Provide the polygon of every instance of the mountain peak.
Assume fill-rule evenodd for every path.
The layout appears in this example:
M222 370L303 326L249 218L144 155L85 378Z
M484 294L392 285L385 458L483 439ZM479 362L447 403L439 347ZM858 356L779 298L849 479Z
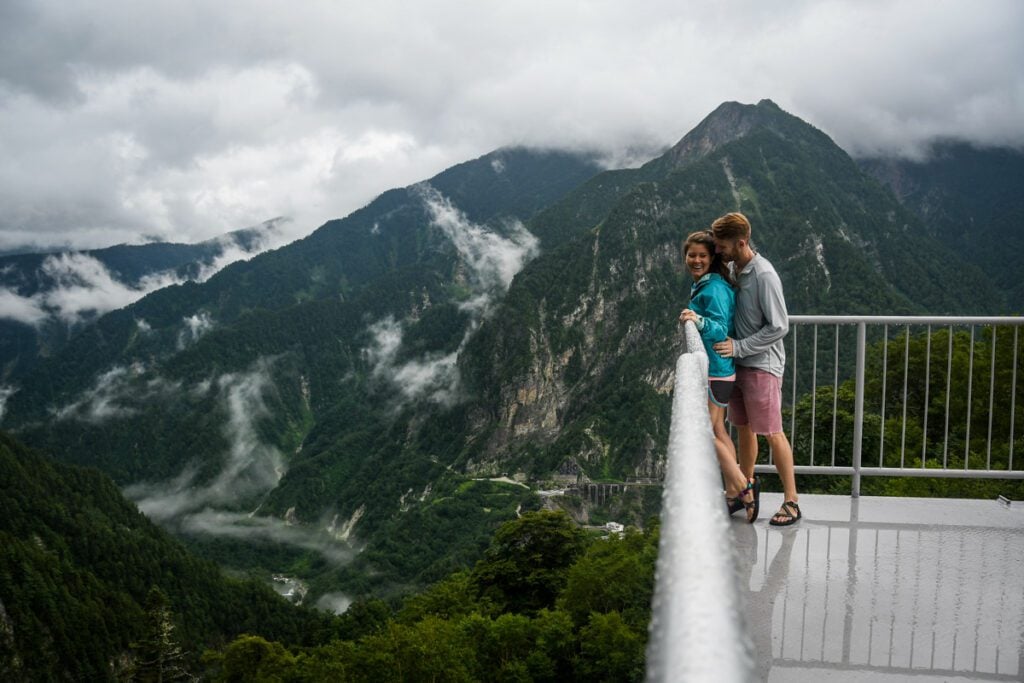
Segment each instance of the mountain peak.
M731 101L722 103L666 153L662 159L672 166L679 166L709 155L722 146L742 137L759 128L768 128L783 137L789 138L802 129L815 131L818 135L823 135L809 124L786 112L770 99L762 99L755 105Z

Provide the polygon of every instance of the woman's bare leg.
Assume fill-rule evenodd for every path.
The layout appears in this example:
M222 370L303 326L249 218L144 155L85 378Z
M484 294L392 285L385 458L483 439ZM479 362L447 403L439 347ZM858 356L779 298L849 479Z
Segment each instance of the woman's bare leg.
M725 427L725 409L709 401L708 408L714 433L716 453L719 462L726 488L726 496L734 497L747 486L748 480L744 475L737 463L735 447Z

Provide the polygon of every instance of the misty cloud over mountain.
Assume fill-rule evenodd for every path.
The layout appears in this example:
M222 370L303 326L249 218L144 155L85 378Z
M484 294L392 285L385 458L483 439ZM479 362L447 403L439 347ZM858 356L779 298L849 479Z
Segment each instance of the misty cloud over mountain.
M365 353L375 376L396 386L406 401L423 396L438 403L451 404L457 400L459 388L458 357L468 339L491 309L497 298L509 288L514 277L528 261L539 254L539 240L526 229L520 221L505 220L502 235L486 226L475 224L447 198L426 182L415 187L431 217L431 225L441 230L454 246L467 270L466 281L472 295L459 307L470 315L465 334L457 349L449 353L434 353L421 358L403 362L397 360L402 343L404 325L390 316L371 325L368 330L372 340Z
M150 519L178 527L188 533L284 543L317 552L333 562L342 563L353 557L349 547L334 542L326 534L315 529L293 526L280 519L259 516L254 512L238 512L238 504L258 498L275 487L285 472L284 458L277 448L261 441L258 434L257 422L268 415L263 395L274 390L271 374L272 361L260 358L247 372L223 374L214 380L192 388L192 391L215 391L218 403L228 412L223 434L230 445L218 474L206 483L198 483L199 463L189 463L181 473L169 481L136 483L125 488L124 492ZM116 368L103 377L89 397L75 404L73 408L94 419L114 418L131 414L132 407L123 404L131 394L120 380L128 373L124 368ZM155 383L181 391L180 385L170 385L154 378L149 384ZM132 397L139 402L150 400L152 395L136 394Z
M191 281L204 282L228 265L254 256L278 245L282 237L277 223L272 221L245 233L244 239L237 233L229 234L208 243L210 256L191 263L187 267L146 273L136 280L118 275L100 259L100 252L64 252L46 256L34 272L18 272L18 263L9 260L2 273L7 286L0 285L0 317L34 326L55 320L70 326L94 319L110 311L128 306L150 293L169 286ZM194 320L191 324L194 339L208 323ZM20 293L27 289L33 293Z
M140 362L128 366L115 366L97 377L94 386L84 392L70 404L52 409L53 417L58 420L78 420L95 424L99 424L111 419L128 417L139 413L139 406L154 400L172 400L181 388L180 383L167 381L159 377L146 377L146 368Z

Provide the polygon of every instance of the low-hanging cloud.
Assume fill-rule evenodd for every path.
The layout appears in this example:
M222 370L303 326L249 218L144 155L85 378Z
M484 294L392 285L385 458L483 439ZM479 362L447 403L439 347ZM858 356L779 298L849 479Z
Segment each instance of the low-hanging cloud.
M183 318L184 327L179 333L177 344L177 349L182 350L191 343L197 341L214 327L214 321L208 312L204 311Z
M458 400L460 384L457 360L468 339L491 309L495 300L509 288L514 277L528 261L539 253L539 241L517 220L508 220L501 235L484 225L475 224L447 198L428 184L423 183L414 188L431 217L431 224L446 235L467 267L471 296L460 305L469 315L469 321L457 348L450 353L430 353L418 358L399 363L398 359L403 337L403 324L389 316L371 325L368 330L372 341L364 352L374 377L385 380L397 388L405 401L422 397L447 406Z
M148 376L146 368L141 362L125 366L117 365L99 375L91 387L85 390L71 403L51 409L51 413L56 420L74 420L95 424L100 424L109 420L129 417L139 413L142 406L155 400L165 400L175 397L180 390L181 382L173 382L157 376Z
M316 602L316 607L322 610L331 612L337 615L343 614L351 605L353 601L351 597L341 592L332 592L321 595Z
M237 511L238 506L259 498L277 486L286 469L283 456L275 446L261 442L257 424L269 414L264 397L275 389L271 374L273 360L260 359L245 372L225 374L189 389L189 393L201 395L216 388L218 400L228 415L222 431L230 445L220 470L210 482L198 483L198 466L191 462L172 480L154 483L142 482L126 487L125 492L148 517L162 523L173 525L185 532L250 540L278 542L317 552L330 561L338 564L348 562L353 554L349 546L338 543L322 530L296 526L279 519Z
M527 261L539 253L539 240L527 230L519 220L509 219L504 235L474 223L446 197L425 182L415 187L431 216L432 224L443 231L455 247L463 261L469 266L475 290L481 293L492 294L507 290L515 276Z
M172 270L147 274L135 282L126 282L116 276L96 257L84 252L65 252L46 257L41 264L37 276L44 285L38 292L30 296L23 296L6 287L0 287L0 317L38 326L49 320L59 320L69 325L74 325L128 305L159 289L192 280L202 283L230 264L256 255L279 244L283 238L278 221L267 221L254 236L243 244L232 234L216 239L217 251L211 259L198 263L192 272L183 274ZM198 319L189 323L196 339L197 326L204 322Z
M452 403L458 395L459 377L456 364L458 351L445 354L428 354L421 358L401 363L396 362L403 336L402 324L391 315L369 326L368 332L371 336L371 344L364 350L365 357L372 368L374 378L382 379L396 387L406 401L421 397L446 405Z
M332 563L340 565L351 561L355 555L355 551L331 538L329 534L321 530L295 526L276 518L206 508L181 517L179 527L182 531L193 534L217 536L249 541L265 541L285 544L316 552Z
M6 409L6 404L8 400L18 389L14 387L5 385L0 385L0 423L1 425Z
M70 324L76 324L88 317L94 317L131 304L151 292L182 281L172 272L155 273L142 278L137 285L128 285L119 280L96 258L84 253L64 253L47 257L40 267L41 274L53 283L52 287L31 296L22 296L6 288L0 288L0 316L36 326L49 319L58 319Z
M262 443L257 433L257 422L268 414L263 393L271 389L270 361L260 360L247 372L222 375L217 379L218 397L229 416L223 432L230 445L220 472L208 483L201 485L195 483L196 473L193 468L187 468L174 480L151 485L139 484L128 487L126 494L135 499L140 509L154 520L167 520L214 505L232 505L269 491L277 484L284 472L283 458L276 447Z

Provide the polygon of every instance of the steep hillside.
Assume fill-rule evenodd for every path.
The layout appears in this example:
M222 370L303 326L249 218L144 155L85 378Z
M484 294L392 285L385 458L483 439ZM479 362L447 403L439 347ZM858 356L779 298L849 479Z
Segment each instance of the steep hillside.
M742 210L753 219L755 246L777 265L793 313L976 313L978 297L999 298L984 272L928 237L920 221L820 131L766 101L754 105L725 103L667 153L638 169L598 172L585 157L505 149L451 169L425 183L385 193L367 207L287 247L226 269L206 283L169 288L105 317L37 371L8 400L7 425L64 460L100 466L154 519L196 540L196 547L228 564L282 568L257 550L243 558L242 539L272 537L291 544L296 553L282 560L289 570L311 579L313 594L377 592L422 584L472 560L498 523L541 503L522 481L541 489L558 472L582 482L660 477L667 437L673 361L680 344L676 319L690 287L679 250L682 237L729 210ZM641 496L628 501L622 515L641 521L658 499ZM327 566L324 558L343 556L347 564Z
M1024 253L1024 151L1003 148L979 149L964 143L950 141L933 144L925 161L876 158L859 160L861 167L891 189L902 204L919 216L928 233L963 258L986 272L1005 298L990 302L979 298L978 307L990 313L1020 313L1024 308L1024 264L1015 258L996 259L994 255L1015 255Z
M452 512L471 501L474 514L458 516L451 540L414 559L418 571L439 572L447 566L431 569L435 558L450 563L464 544L468 553L479 552L493 528L523 505L534 506L532 493L520 485L475 483L450 472L437 454L420 445L405 450L407 430L421 441L457 448L440 424L428 422L411 407L416 403L446 411L459 392L454 362L460 346L508 286L518 267L538 252L537 240L523 229L520 219L598 170L587 158L563 153L503 150L449 170L425 184L386 193L371 205L293 245L227 269L206 283L169 288L102 319L53 361L42 365L11 398L7 419L25 439L54 450L67 461L100 466L115 477L150 516L187 534L251 537L244 515L254 509L321 523L337 540L337 548L313 549L313 557L344 551L381 529L393 527L395 511L423 503L424 512L403 516L419 535L429 526L435 540ZM286 471L315 483L280 500L269 497ZM457 196L468 192L473 213L464 212L443 190ZM300 548L306 536L283 533ZM357 564L373 557L369 551L356 557ZM213 520L207 507L224 513Z
M182 651L181 665L195 669L204 648L221 645L243 633L264 633L266 637L313 644L327 637L330 620L322 614L292 606L262 583L227 580L214 564L193 557L125 500L112 482L98 471L61 465L27 449L0 432L0 677L4 680L112 680L141 665L154 614L147 600L154 589L166 597L169 611L162 613L173 627L172 638Z

